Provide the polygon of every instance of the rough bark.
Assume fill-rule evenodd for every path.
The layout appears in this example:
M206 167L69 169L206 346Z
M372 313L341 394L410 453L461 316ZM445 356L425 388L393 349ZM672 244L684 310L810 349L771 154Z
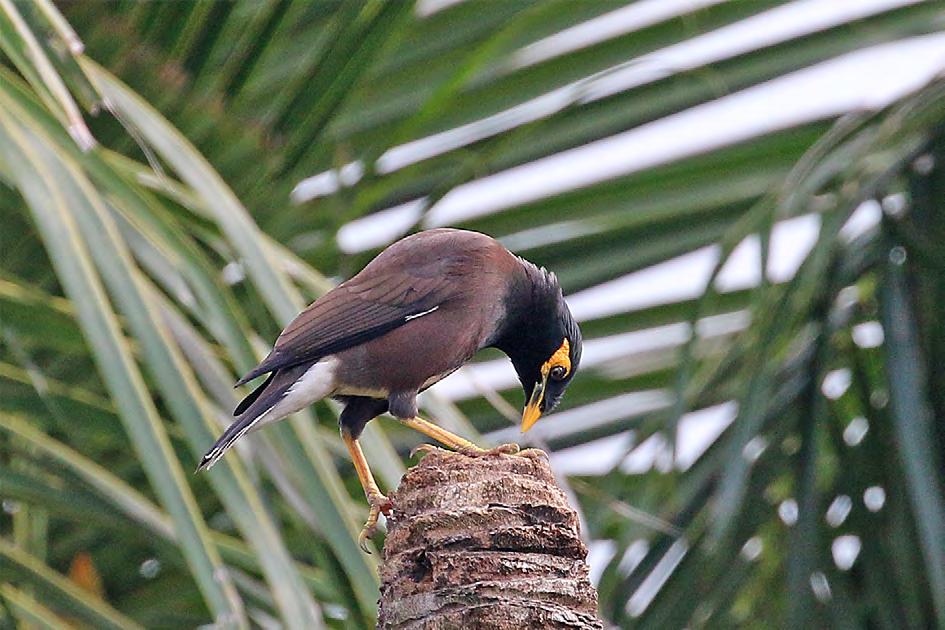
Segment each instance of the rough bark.
M382 554L379 629L439 630L456 628L509 629L602 629L597 612L597 594L589 581L585 546L580 538L578 520L555 481L545 455L537 450L515 456L503 455L472 457L445 451L434 451L406 473L392 498L393 513L388 521L389 531Z

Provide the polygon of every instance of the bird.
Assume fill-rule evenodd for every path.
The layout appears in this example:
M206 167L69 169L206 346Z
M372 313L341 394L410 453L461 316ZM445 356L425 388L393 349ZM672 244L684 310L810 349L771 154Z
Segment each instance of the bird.
M282 330L268 356L236 382L237 387L266 374L265 380L240 402L234 411L235 419L201 459L197 471L211 468L239 438L328 397L345 405L339 416L340 431L371 510L358 539L363 550L375 532L380 513L388 514L393 505L379 489L358 440L367 422L387 412L399 421L447 447L469 454L518 451L516 444L486 450L418 416L417 395L467 363L481 349L493 347L507 354L522 386L526 401L520 422L523 434L543 415L555 409L578 368L582 351L582 334L566 302L556 275L510 252L494 238L478 232L439 227L409 235L388 246L355 275L324 294L306 308Z

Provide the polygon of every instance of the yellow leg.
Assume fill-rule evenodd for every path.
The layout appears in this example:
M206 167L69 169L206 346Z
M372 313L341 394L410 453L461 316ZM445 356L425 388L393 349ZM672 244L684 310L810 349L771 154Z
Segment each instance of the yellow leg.
M359 535L359 545L364 552L371 553L367 547L367 540L373 536L376 531L377 522L381 512L387 513L391 506L389 499L382 494L375 480L358 441L342 429L342 437L348 449L361 484L370 507L369 515L365 524Z
M414 418L400 419L402 423L411 428L454 450L461 451L480 452L484 450L466 439L456 435L447 430L419 417L412 417Z
M491 450L484 449L463 438L432 423L419 417L400 419L403 424L458 452L469 455L482 454L494 454L498 453L513 454L519 451L518 445L506 444ZM415 451L424 449L419 447Z

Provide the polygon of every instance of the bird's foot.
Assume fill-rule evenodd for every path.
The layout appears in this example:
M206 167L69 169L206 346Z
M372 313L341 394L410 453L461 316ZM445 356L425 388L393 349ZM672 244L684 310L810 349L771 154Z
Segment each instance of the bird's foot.
M470 457L484 457L502 455L513 455L534 456L534 452L543 453L534 449L527 449L523 452L518 444L510 443L506 443L490 449L485 449L471 444L467 446L457 446L454 450L454 452ZM440 447L430 444L425 443L417 446L410 453L411 459L419 453L428 454L439 451L449 451Z
M432 452L444 450L432 444L424 443L420 444L410 451L409 455L411 459L415 458L418 453L422 453L425 455L432 453Z
M377 523L381 513L388 515L392 509L393 505L389 498L379 492L368 495L367 498L370 508L367 520L359 535L358 540L360 548L366 553L371 553L367 546L367 542L373 537L377 530Z
M478 447L457 449L460 453L470 457L482 457L502 455L514 455L520 452L520 445L512 443L506 443L490 449L483 449Z
M516 454L521 457L525 457L535 459L540 458L547 459L548 457L547 453L541 449L535 448L527 448L520 451Z

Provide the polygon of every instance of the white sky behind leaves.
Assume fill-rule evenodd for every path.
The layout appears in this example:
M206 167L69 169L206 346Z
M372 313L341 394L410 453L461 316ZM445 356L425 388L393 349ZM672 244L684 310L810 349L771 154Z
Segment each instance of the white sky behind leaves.
M945 68L945 34L937 33L855 51L609 137L456 187L427 212L423 227L448 225L730 145L759 135L856 110L879 108L925 84ZM588 81L565 87L488 118L392 148L379 159L377 169L385 174L553 113L573 101L590 101L715 61L900 6L914 4L919 0L798 0L636 59ZM654 466L686 469L736 416L736 405L728 403L685 415L680 424L675 462L665 460L670 446L661 438L635 445L633 433L607 438L556 453L553 460L557 472L571 474L599 474L619 465L627 472L642 472ZM581 321L699 296L718 255L717 247L706 247L568 297L575 316ZM719 0L642 0L529 45L510 56L509 69L522 68L702 7L717 4ZM678 324L585 342L584 366L597 366L663 360L689 337L688 326ZM543 439L589 425L669 407L669 392L644 390L545 417L529 434ZM355 253L385 244L401 235L420 218L420 199L352 221L338 233L341 249ZM768 274L775 281L790 279L818 237L819 217L804 216L779 223L774 230ZM463 368L433 388L437 395L456 400L479 395L481 387L501 389L517 384L509 362L499 359ZM722 291L754 286L760 278L759 239L750 237L737 248L717 282ZM356 161L338 172L321 173L299 183L292 197L298 202L326 195L360 180L364 167ZM861 207L843 230L848 239L877 223L882 210L872 202ZM711 320L703 334L728 334L747 326L747 316ZM597 574L614 549L594 546L589 559ZM456 0L421 0L417 13L427 16ZM643 610L659 584L634 593L633 609ZM515 427L490 435L496 442L522 440ZM548 233L522 234L519 239L548 237Z
M603 139L456 187L427 212L423 227L448 225L730 145L759 135L856 110L878 108L920 87L945 68L945 34L933 34L855 51ZM914 4L919 0L798 0L644 56L580 84L568 86L488 118L392 148L379 159L378 170L389 172L556 112L573 99L590 101L715 61L894 8ZM576 318L586 320L699 296L718 255L718 247L706 247L568 297ZM719 0L642 0L534 43L512 54L509 68L521 68L715 3ZM684 323L586 342L584 366L596 366L627 356L636 361L657 360L686 341L690 332ZM420 218L420 199L355 220L342 228L338 240L344 252L360 252L393 241ZM532 430L540 437L586 423L589 417L604 421L670 404L665 392L636 392L614 400L549 416ZM775 282L790 279L816 240L820 221L815 215L783 221L774 228L768 274ZM516 385L516 378L507 361L497 360L466 367L433 388L438 395L457 400L479 395L482 387L501 389ZM719 288L726 291L754 286L760 278L759 240L752 236L737 248L718 279ZM339 171L321 173L299 183L293 195L298 202L333 193L341 186L351 186L363 176L363 165L355 161ZM587 458L578 449L556 455L558 467L571 474L600 470L606 457ZM698 430L699 423L683 422L680 452L699 451L719 432ZM880 208L865 203L844 231L851 236L879 222ZM713 417L699 415L711 427L734 416L734 410L720 406ZM418 12L426 16L455 2L434 0L421 2ZM726 321L709 334L727 334L741 329L748 321ZM546 232L508 236L509 245L551 235ZM502 441L517 437L512 427L491 437ZM625 436L610 438L621 453L625 451ZM594 444L594 453L611 447ZM685 441L692 427L692 444Z

